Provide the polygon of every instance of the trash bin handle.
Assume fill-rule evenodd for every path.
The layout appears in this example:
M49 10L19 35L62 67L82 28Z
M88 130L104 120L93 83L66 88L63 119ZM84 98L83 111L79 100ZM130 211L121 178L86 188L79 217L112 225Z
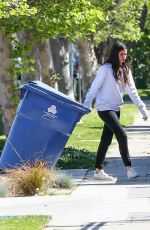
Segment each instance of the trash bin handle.
M28 82L32 84L27 84L22 87L23 89L23 87L27 90L31 90L37 93L38 92L40 94L44 95L49 98L54 98L54 94L55 95L52 91L51 94L46 93L48 92L42 91L42 90L38 88L34 88L34 84L35 85L39 86L38 85L37 83L33 81L30 81ZM71 108L76 109L78 108L83 115L90 112L91 111L87 108L81 105L80 104L73 101L72 100L72 104L69 104L67 101L66 105L67 107L69 106ZM57 99L62 105L63 101L60 99L62 98L58 95L56 95Z
M34 81L29 81L26 83L29 83L37 85L38 84Z

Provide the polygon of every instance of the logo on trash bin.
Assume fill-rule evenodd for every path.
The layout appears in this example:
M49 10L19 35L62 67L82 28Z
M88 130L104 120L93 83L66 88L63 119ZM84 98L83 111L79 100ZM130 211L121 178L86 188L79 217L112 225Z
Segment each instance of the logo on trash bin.
M43 118L52 120L52 119L54 120L59 117L56 116L57 112L57 109L55 105L51 105L47 110L48 111L43 111Z
M48 112L53 113L51 114L56 114L57 112L56 107L57 106L53 105L52 106L48 108Z

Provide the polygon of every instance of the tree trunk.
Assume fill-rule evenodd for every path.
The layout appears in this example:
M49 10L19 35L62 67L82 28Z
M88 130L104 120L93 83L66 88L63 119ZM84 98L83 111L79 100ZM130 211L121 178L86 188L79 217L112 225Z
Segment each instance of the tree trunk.
M6 37L3 33L1 29L0 31L0 91L1 103L1 107L3 115L2 117L4 126L4 133L7 135L9 131L13 120L15 115L16 110L16 106L14 102L16 99L16 94L12 87L14 85L14 81L12 76L9 74L8 70L10 66L11 62L10 56L11 50L11 43L8 37Z
M28 50L26 55L25 56L26 69L27 68L29 69L28 72L24 73L22 73L23 79L22 79L24 83L28 81L37 80L41 80L41 67L39 57L39 52L38 45L33 42L32 31L33 30L26 30L22 32L20 32L18 33L18 37L21 42L26 46L27 50ZM30 50L29 48L30 46Z
M55 73L60 75L60 79L58 82L58 89L63 93L74 99L73 86L73 80L70 73L69 58L69 54L70 42L66 39L62 38L59 38L55 39L51 39L50 42L51 49L53 58Z
M142 11L140 21L140 25L141 31L144 31L145 27L146 20L148 13L148 7L145 5L144 4Z
M57 83L55 79L53 77L55 73L54 71L54 67L52 55L50 45L50 43L48 39L44 39L40 42L39 47L39 56L41 68L42 80L45 83L55 88L57 87Z
M94 45L90 42L87 40L80 40L78 41L79 59L80 60L79 62L80 70L79 70L82 76L82 85L83 95L85 95L91 83L94 78L97 67L97 61L94 50Z
M98 64L102 64L108 59L112 45L114 44L115 40L111 38L110 38L105 42L100 43L96 48L95 46L95 51L98 62Z

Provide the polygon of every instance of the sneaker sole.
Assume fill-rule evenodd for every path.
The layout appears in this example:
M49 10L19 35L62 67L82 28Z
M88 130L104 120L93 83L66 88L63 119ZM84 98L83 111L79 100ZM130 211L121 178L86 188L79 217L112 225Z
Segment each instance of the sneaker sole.
M136 175L138 176L127 178L130 180L131 178L131 180L139 177L141 175Z

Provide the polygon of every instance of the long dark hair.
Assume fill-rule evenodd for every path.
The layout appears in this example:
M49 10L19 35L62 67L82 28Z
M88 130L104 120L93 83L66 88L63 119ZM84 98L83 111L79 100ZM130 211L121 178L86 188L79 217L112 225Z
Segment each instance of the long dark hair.
M121 65L123 66L120 66L118 55L121 50L127 49L126 45L120 42L116 42L112 47L112 49L111 49L109 57L105 63L111 63L112 65L112 67L115 79L118 80L120 79L121 75L120 67L122 69L124 78L124 82L125 84L129 84L129 77L128 79L129 70L131 67L128 57L128 55L125 61L126 62Z

